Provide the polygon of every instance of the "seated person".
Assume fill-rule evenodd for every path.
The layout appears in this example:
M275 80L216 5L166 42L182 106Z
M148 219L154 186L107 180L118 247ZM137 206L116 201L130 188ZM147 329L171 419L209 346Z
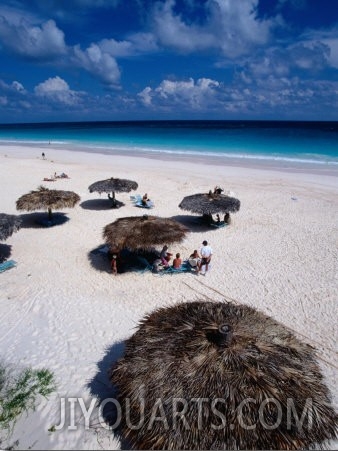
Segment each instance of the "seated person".
M230 224L231 222L230 213L226 213L224 216L224 223L226 224Z
M146 192L142 198L142 204L146 206L148 205L148 202L150 202L150 198L149 200L148 196Z
M220 223L220 215L218 214L216 214L216 223Z
M174 269L180 269L182 265L182 259L180 257L180 253L178 253L177 252L176 257L173 261L173 265L172 265Z
M153 264L153 267L152 272L155 273L159 273L159 272L161 268L160 269L160 264L162 263L160 259L156 259Z
M221 194L224 190L218 186L217 185L214 189L214 194Z
M189 257L188 261L191 267L192 266L193 268L197 268L198 264L201 260L201 258L197 250L194 250L194 251Z
M168 247L169 246L165 245L162 250L160 254L160 258L162 263L166 268L169 267L169 262L171 258L172 254L168 252Z

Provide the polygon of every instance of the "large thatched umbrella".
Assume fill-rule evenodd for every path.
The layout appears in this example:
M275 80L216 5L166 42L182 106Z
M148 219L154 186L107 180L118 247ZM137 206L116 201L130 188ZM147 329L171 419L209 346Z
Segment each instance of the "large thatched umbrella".
M208 193L200 193L184 197L180 204L179 203L179 208L203 215L203 217L212 219L212 214L228 214L236 212L240 209L240 200L230 196L210 192Z
M88 187L90 193L95 192L101 193L103 192L108 193L108 198L113 200L113 205L116 205L117 202L115 198L115 192L129 192L132 190L137 190L138 186L137 182L126 179L114 178L109 179L95 182ZM112 196L109 195L112 193Z
M11 236L14 232L18 231L21 225L22 221L22 220L19 216L6 214L4 213L0 213L0 241L4 241Z
M320 368L316 360L314 348L302 342L287 328L270 317L248 306L231 303L196 301L159 309L145 317L132 337L127 340L124 356L111 368L110 377L117 391L117 398L122 409L120 432L133 448L140 449L301 449L321 444L337 436L337 415L332 407L329 390L324 383Z
M120 249L126 248L132 250L136 250L149 249L158 245L169 244L176 242L181 242L185 237L188 231L187 227L172 219L145 215L143 216L129 217L119 218L114 222L105 226L103 233L104 238L111 248Z
M48 217L51 222L52 219L52 210L56 210L64 208L73 208L80 200L80 196L74 192L70 191L58 190L51 190L42 186L41 186L35 191L31 191L31 192L20 197L16 202L16 206L17 210L33 211L37 210L48 209Z

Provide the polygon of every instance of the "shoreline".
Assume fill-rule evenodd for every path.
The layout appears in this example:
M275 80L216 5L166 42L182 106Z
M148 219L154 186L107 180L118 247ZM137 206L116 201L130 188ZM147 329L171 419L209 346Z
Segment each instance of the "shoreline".
M108 151L102 148L94 147L89 148L83 145L65 146L59 146L51 144L46 145L40 144L0 144L0 154L7 155L1 151L7 147L15 150L16 154L19 149L40 149L43 151L84 153L91 155L102 155L114 157L130 157L162 161L198 164L204 164L210 166L219 166L250 169L288 173L321 175L338 177L338 165L330 163L319 163L302 162L264 158L246 157L237 157L222 155L188 154L160 151L147 151L127 149L121 150L116 149ZM26 157L25 153L20 156Z

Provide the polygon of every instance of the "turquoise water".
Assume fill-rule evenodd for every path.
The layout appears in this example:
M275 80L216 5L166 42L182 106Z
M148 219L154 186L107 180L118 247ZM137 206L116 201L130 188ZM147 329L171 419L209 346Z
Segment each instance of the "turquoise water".
M255 160L294 162L298 164L313 164L334 166L338 165L338 122L289 122L261 121L257 122L227 121L146 121L144 122L112 122L78 123L20 124L0 125L0 145L20 144L45 146L51 144L55 147L66 148L70 146L76 150L107 153L152 152L186 155L192 158L199 156L220 156L226 158L235 158Z

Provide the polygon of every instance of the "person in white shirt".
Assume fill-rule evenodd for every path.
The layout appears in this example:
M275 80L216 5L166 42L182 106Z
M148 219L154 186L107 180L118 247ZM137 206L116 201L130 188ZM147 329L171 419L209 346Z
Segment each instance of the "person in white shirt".
M208 266L211 260L212 254L212 249L208 243L207 241L203 241L203 245L200 251L201 259L202 260L198 263L197 274L198 274L201 269L204 264L205 266L205 272L209 271L208 270Z

